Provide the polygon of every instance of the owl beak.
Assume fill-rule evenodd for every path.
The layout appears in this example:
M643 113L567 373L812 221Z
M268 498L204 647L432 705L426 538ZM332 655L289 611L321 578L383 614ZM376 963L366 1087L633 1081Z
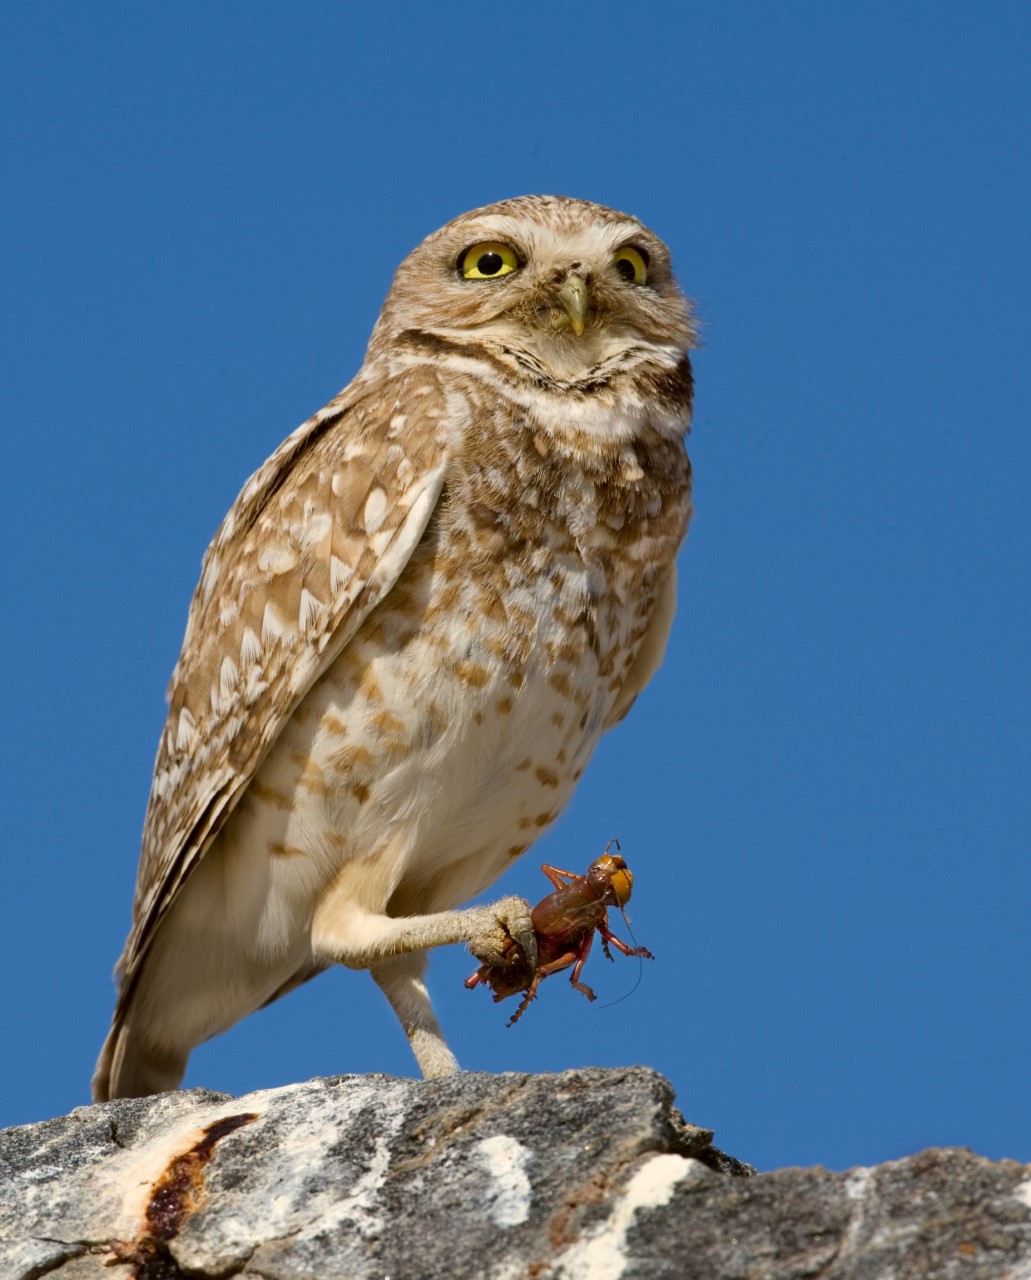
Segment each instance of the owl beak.
M590 297L586 281L580 275L570 275L558 291L558 298L574 332L578 336L583 335L590 308Z

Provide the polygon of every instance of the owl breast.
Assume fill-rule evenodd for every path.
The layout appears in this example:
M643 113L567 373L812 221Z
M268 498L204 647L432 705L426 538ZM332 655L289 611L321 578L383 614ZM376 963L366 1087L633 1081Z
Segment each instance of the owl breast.
M324 887L346 878L353 898L369 911L408 914L455 907L490 884L560 813L609 722L626 675L649 625L661 573L675 554L687 517L686 461L681 445L655 445L662 457L647 458L621 447L587 461L523 428L462 451L434 518L399 580L296 710L218 840L227 876L254 883L256 861L267 889L246 929L265 953L294 948Z

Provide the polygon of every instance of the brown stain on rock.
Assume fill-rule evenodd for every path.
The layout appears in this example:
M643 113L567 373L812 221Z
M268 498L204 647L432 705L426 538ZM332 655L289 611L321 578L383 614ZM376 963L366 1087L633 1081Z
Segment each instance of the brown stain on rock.
M255 1113L246 1113L217 1120L204 1131L204 1137L187 1152L175 1158L153 1188L145 1215L147 1236L154 1241L168 1241L177 1235L185 1219L201 1207L203 1192L203 1168L212 1158L216 1144L223 1137L258 1118Z
M186 1276L168 1248L168 1242L178 1234L186 1220L204 1204L204 1168L212 1159L216 1145L222 1138L259 1118L256 1113L243 1113L222 1118L204 1129L202 1138L187 1151L173 1159L153 1186L145 1212L145 1225L135 1242L112 1242L113 1262L133 1266L133 1280L178 1280Z

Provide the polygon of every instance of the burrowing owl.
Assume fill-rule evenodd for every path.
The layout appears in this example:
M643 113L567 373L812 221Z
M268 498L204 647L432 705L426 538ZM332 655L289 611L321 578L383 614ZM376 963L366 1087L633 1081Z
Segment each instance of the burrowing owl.
M684 446L691 410L691 318L664 244L637 220L605 207L560 197L523 197L466 213L423 241L400 266L355 381L289 437L243 488L206 554L169 696L143 838L131 931L118 967L121 993L92 1084L97 1099L150 1093L178 1086L191 1048L334 963L369 969L395 1009L425 1077L456 1070L423 984L427 947L464 941L483 959L496 959L508 933L532 950L528 905L518 898L459 912L458 905L491 884L561 811L604 731L621 719L662 658L675 606L674 558L690 515L690 469Z

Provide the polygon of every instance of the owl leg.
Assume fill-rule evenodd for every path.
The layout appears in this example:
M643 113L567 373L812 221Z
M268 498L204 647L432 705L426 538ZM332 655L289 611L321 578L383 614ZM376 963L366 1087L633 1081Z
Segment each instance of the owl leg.
M531 920L531 906L525 899L510 896L488 906L407 917L393 917L364 910L355 903L353 895L347 887L337 895L331 889L316 907L312 923L311 940L315 957L357 968L371 968L380 961L398 955L424 951L440 945L467 943L475 956L485 962L507 966L512 962L504 947L510 938L518 942L532 970L536 966L537 943Z
M433 1010L423 977L427 960L425 953L414 952L376 962L371 968L372 976L388 999L404 1030L424 1078L429 1079L452 1074L459 1070L457 1061L447 1045Z

